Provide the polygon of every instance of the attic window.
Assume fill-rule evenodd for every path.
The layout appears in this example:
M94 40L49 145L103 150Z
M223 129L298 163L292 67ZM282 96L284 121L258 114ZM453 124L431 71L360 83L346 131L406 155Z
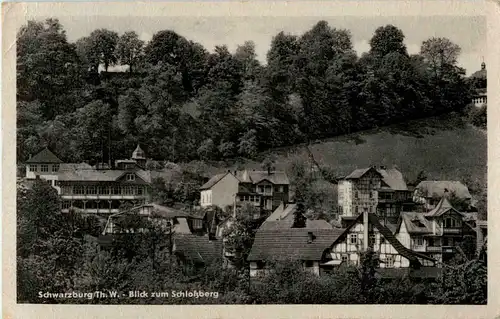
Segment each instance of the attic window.
M417 227L423 228L426 226L418 219L414 219L416 220L412 220L412 223Z
M129 181L135 181L135 174L127 174L126 176L126 180Z

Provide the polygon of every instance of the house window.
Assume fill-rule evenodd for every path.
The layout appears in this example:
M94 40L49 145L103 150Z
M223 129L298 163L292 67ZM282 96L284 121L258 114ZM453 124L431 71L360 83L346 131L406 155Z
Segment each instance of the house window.
M341 260L343 263L347 263L348 261L348 255L345 255L345 254L341 256Z
M59 169L59 164L53 164L52 167L52 172L57 172Z
M86 190L87 190L86 193L90 195L95 195L96 193L96 187L94 186L88 186Z
M394 256L392 255L387 255L385 260L386 268L393 268L394 266Z
M137 194L139 195L143 195L144 191L144 188L140 186L139 186L137 190Z
M71 206L71 202L69 201L62 201L62 209L69 209Z
M349 234L349 239L348 239L350 244L357 244L357 240L358 240L357 234Z
M422 246L424 245L424 241L422 237L416 237L414 240L414 245L417 246Z
M355 208L355 213L358 214L358 206L353 207Z
M48 165L46 164L41 164L41 172L46 172L50 171L48 169Z
M198 219L194 219L193 222L193 229L201 229L202 227L202 220Z
M371 233L369 236L369 243L367 244L371 245L374 245L376 241L376 237L374 233Z
M445 228L449 228L458 227L459 225L457 220L453 218L449 217L444 219L444 226Z
M370 193L370 199L374 198L373 197L373 192L372 191L368 192Z
M282 193L283 191L284 193L284 186L279 186L278 189L278 191Z
M135 181L135 174L127 174L126 179L128 181Z
M386 242L386 241L385 237L381 236L380 237L380 244L385 244Z
M263 193L264 193L264 186L258 186L258 192Z
M355 199L358 199L359 197L359 193L357 190L355 193Z
M37 166L36 164L33 164L29 165L29 170L32 172L36 172L37 170Z
M73 190L74 194L79 195L80 195L84 194L84 190L85 191L83 186L75 186Z

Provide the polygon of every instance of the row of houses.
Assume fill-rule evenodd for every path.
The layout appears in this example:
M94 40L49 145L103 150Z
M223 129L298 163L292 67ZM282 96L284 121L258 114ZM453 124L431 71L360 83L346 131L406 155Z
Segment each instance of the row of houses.
M224 229L228 227L238 207L250 205L256 208L255 219L266 219L256 232L254 242L247 260L250 264L250 273L254 277L266 272L267 261L281 259L301 260L305 268L318 275L346 264L358 266L361 253L370 248L379 254L381 272L391 270L433 273L460 251L458 245L468 236L475 238L478 251L486 241L487 227L485 221L478 221L474 212L464 212L454 208L449 199L453 197L471 204L471 196L466 186L459 182L449 181L423 181L413 189L408 187L400 171L394 168L372 167L355 170L338 182L338 221L308 220L298 226L296 222L298 203L293 203L289 178L285 172L268 170L264 171L249 170L231 171L211 177L200 189L200 209L187 211L150 203L151 183L157 172L145 169L146 155L138 145L130 159L116 161L114 168L62 163L53 153L46 149L28 160L25 179L43 178L57 190L62 200L62 211L77 210L83 213L94 213L107 215L107 223L100 240L103 245L109 244L115 235L128 229L122 222L132 213L154 221L172 234L172 250L182 261L202 265L219 256L228 266L235 255L223 240ZM230 218L222 220L213 207L234 212Z

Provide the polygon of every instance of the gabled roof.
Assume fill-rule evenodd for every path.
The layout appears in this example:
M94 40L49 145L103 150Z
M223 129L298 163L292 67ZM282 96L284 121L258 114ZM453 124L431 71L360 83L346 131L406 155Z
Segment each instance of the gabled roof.
M446 197L443 197L440 201L436 206L436 207L429 212L425 213L426 218L427 217L438 217L442 215L447 212L452 211L461 215L464 216L463 214L454 208Z
M209 236L201 236L186 234L174 234L173 238L174 244L174 253L179 256L189 261L196 263L209 263L214 260L222 258L222 240L209 240Z
M250 261L275 260L289 260L287 259L321 261L324 252L338 237L342 233L343 229L318 229L295 228L291 229L259 229L256 234L252 248L247 260ZM309 232L312 232L314 238L312 242L308 243L309 237Z
M369 168L356 169L350 174L344 178L347 179L357 179L361 178L364 175L371 170L373 170L379 174L380 175L381 175L380 172L373 167L367 167Z
M408 190L408 188L402 174L399 170L398 170L394 168L390 169L378 169L377 171L382 175L383 181L386 184L393 190L403 191Z
M245 183L249 183L256 184L262 181L266 180L274 184L286 185L290 184L290 182L286 172L282 171L272 171L269 175L268 171L259 171L251 170L253 171L244 170L242 171L237 171L236 176L240 182Z
M200 187L200 190L204 190L209 189L219 182L221 180L228 174L232 174L229 172L225 172L227 173L218 174L213 176L210 180Z
M424 217L422 213L410 212L402 212L401 217L398 223L398 230L404 221L408 233L413 234L427 234L432 233L432 226L429 220Z
M447 190L449 193L453 192L458 198L465 199L470 199L471 195L468 189L465 185L458 181L422 181L417 185L416 190L419 196L427 198L440 198L444 196Z
M47 148L45 148L37 154L26 161L26 163L52 163L57 164L62 163L62 160L61 160L53 153Z
M418 258L421 258L433 261L435 260L427 256L411 250L407 248L398 240L390 229L385 226L381 224L376 214L370 213L368 215L368 222L374 226L382 235L394 248L400 255L406 258L411 262L420 264ZM352 227L354 227L357 223L362 222L363 214L360 214L352 224L348 226L338 238L332 245L336 244L340 240L346 238L347 235Z

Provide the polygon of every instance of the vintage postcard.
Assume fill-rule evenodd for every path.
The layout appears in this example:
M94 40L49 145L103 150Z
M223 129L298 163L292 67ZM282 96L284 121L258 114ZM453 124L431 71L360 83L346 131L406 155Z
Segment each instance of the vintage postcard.
M500 6L492 1L399 1L277 2L23 3L2 4L3 51L3 125L4 317L11 318L77 317L81 318L112 317L276 318L494 318L500 314L497 284L499 277L495 209L499 204L497 133Z

